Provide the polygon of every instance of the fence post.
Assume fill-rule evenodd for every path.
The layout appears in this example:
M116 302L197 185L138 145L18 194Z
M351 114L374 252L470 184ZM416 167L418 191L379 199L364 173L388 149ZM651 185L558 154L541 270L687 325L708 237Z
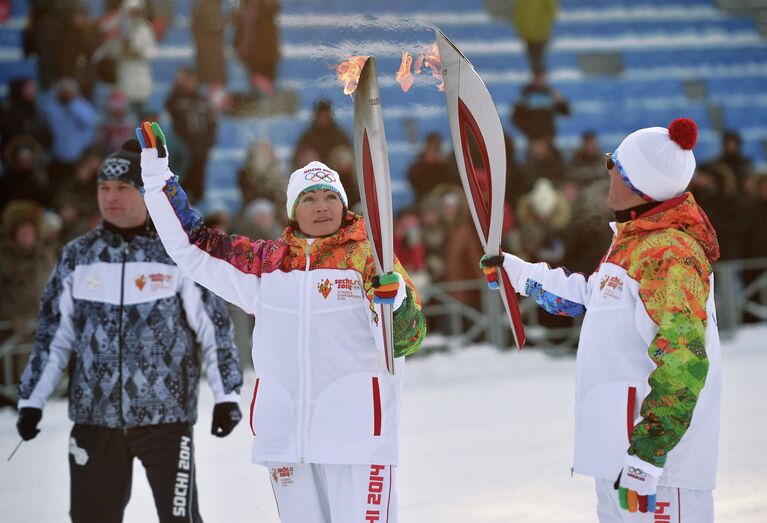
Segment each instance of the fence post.
M720 262L716 267L716 289L718 290L717 307L718 324L720 331L729 331L735 329L739 323L737 297L736 293L737 285L737 270L732 263L726 262Z

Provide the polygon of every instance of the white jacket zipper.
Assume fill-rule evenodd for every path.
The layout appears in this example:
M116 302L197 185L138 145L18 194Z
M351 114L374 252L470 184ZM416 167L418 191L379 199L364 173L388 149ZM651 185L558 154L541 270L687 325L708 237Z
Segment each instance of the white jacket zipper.
M300 325L300 347L303 358L302 366L303 372L302 380L303 386L303 400L301 406L301 421L299 425L299 446L300 464L304 464L305 460L304 456L308 434L308 416L310 402L311 380L310 357L308 344L309 338L308 334L310 323L311 295L308 283L310 270L310 253L311 245L307 244L305 251L306 257L306 265L302 288L303 293L301 301L301 307L300 312L302 325Z

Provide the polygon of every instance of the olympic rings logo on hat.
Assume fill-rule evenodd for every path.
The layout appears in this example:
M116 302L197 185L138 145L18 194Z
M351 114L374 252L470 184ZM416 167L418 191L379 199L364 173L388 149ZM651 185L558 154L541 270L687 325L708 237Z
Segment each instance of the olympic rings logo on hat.
M114 179L126 175L130 169L130 161L123 158L110 158L105 160L101 169L101 174L108 179Z
M337 180L335 173L324 169L317 168L306 171L305 176L306 181L318 182L335 183Z

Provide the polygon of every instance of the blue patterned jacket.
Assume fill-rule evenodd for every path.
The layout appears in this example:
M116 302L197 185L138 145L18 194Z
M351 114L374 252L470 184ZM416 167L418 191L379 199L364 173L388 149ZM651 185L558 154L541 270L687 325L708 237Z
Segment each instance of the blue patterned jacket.
M168 255L154 230L126 241L121 236L102 226L77 238L65 246L41 300L40 319L32 354L19 386L19 407L43 408L65 370L69 371L69 416L76 423L121 428L180 422L195 423L197 415L197 398L201 372L204 368L216 402L238 401L242 378L231 322L225 303L221 299L184 276Z

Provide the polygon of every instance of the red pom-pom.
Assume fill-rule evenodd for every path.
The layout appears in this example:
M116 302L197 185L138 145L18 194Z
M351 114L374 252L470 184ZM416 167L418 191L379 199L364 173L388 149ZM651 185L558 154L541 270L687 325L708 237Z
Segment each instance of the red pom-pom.
M670 138L675 142L683 149L688 150L692 150L697 142L698 134L698 129L697 125L692 119L686 118L677 118L669 125L668 130Z

